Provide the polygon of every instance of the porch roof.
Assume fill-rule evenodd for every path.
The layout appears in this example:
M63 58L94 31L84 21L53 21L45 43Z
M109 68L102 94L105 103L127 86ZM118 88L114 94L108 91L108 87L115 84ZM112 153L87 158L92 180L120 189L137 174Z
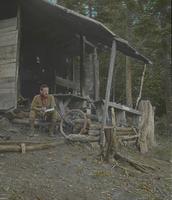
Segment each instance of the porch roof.
M31 24L36 26L32 28L34 29L47 30L52 36L52 32L55 32L54 36L60 37L64 37L71 34L77 36L78 34L86 36L87 39L97 46L102 46L100 45L111 47L113 39L115 39L117 43L117 50L128 56L135 58L142 61L146 64L151 64L150 60L141 54L134 48L125 40L119 37L100 22L93 19L85 16L66 8L56 4L56 5L49 3L45 0L20 0L21 4L27 14L24 16L28 15L27 20ZM39 23L37 21L38 19Z

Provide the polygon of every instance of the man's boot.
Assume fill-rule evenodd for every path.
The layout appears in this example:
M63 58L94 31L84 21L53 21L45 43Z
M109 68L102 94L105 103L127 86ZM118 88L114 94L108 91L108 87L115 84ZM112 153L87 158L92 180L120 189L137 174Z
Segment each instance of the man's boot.
M54 135L55 128L56 124L56 122L51 122L49 129L49 136L53 137Z

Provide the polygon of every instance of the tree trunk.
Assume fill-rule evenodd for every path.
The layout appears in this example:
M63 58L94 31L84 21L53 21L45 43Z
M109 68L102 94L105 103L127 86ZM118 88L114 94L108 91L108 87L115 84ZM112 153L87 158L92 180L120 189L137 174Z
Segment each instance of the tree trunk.
M154 129L154 110L150 102L151 101L144 101L142 100L139 104L139 110L140 110L142 114L141 117L141 121L139 125L139 132L140 136L139 141L140 149L141 153L147 153L149 149L150 148L154 146L155 146Z
M172 70L171 65L168 65L166 72L166 107L167 117L168 133L171 134L172 134Z
M92 18L92 8L93 4L92 0L90 0L88 1L89 13L89 17Z

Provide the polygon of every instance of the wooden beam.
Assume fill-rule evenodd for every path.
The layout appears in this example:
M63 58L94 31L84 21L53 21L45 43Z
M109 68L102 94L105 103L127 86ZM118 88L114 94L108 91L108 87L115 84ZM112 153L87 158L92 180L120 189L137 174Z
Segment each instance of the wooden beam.
M76 90L78 87L77 83L76 82L61 78L61 77L56 76L56 84L64 87L69 88Z
M114 102L109 102L109 106L112 107L116 108L117 109L125 111L133 114L140 115L141 115L141 111L140 113L139 111L129 107L119 104L118 104Z
M85 38L85 43L91 47L94 48L96 48L96 46L92 43L86 39Z
M85 51L85 37L82 35L80 35L80 92L83 97L84 95L84 88L83 90L84 86L84 65Z
M102 128L100 140L100 145L103 146L105 145L105 138L104 127L106 124L107 117L109 104L110 94L112 81L114 66L115 66L116 50L117 46L116 48L116 41L114 40L112 44L112 48L111 52L110 63L108 75L108 80L106 88L105 102L104 106L103 115Z
M99 77L99 62L97 56L97 50L98 49L94 48L93 60L94 70L94 97L96 101L99 99L100 82Z
M95 47L97 46L88 40L87 39L85 36L85 44L86 44L93 48L97 48ZM77 39L80 39L80 35L77 34L75 35Z

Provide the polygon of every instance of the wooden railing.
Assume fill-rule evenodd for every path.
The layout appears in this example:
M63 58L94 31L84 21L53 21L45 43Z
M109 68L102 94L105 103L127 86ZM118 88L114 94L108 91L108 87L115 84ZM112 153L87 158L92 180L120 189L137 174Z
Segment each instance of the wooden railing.
M118 104L114 102L109 102L108 107L109 107L108 109L107 124L111 124L112 120L111 108L112 109L114 109L116 125L118 127L135 127L137 128L139 124L139 119L141 115L141 112L135 109L128 107L124 105ZM102 117L104 106L104 100L100 100L102 101L97 101L95 102L96 108L96 112L98 119L101 123L102 119Z

